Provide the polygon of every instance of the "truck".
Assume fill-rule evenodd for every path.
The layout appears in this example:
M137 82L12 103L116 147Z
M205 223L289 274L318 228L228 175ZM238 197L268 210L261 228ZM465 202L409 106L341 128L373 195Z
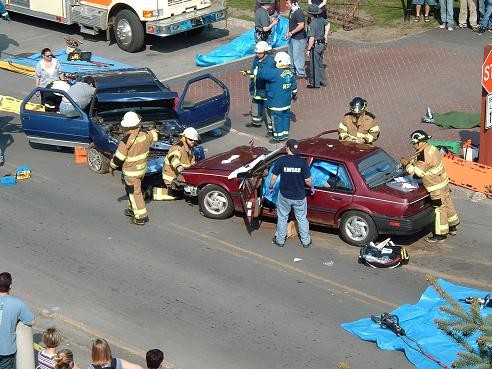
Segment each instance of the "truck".
M75 24L79 25L81 33L94 35L105 30L107 40L115 39L120 48L131 53L141 50L144 45L144 38L146 33L161 37L165 37L184 32L197 34L218 21L227 19L227 7L222 3L211 4L211 0L70 0L4 0L7 9L11 12L23 14L69 25Z

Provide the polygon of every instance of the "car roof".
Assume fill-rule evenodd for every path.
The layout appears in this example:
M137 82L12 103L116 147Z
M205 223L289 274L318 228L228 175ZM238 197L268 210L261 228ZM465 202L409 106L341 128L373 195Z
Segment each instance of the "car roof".
M92 76L96 79L96 86L99 91L110 90L116 89L127 86L132 86L135 88L147 91L153 90L170 91L168 87L161 83L149 68L128 68L130 69L125 69L114 71L103 72Z
M381 149L371 145L354 143L349 141L341 141L337 139L322 137L313 137L305 139L299 141L299 154L305 156L315 156L322 159L333 160L344 162L350 161L352 162L356 162L370 154Z

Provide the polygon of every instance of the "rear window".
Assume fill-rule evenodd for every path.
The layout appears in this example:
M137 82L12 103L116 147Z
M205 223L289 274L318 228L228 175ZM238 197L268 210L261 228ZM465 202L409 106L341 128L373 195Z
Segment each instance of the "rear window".
M357 166L361 175L368 187L375 187L385 183L401 175L403 171L401 165L394 160L389 154L382 150L378 150L369 156L360 161Z

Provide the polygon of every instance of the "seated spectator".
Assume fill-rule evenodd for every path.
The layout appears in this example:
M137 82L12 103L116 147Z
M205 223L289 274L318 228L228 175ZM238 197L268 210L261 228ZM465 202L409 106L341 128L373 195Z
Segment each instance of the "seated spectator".
M146 354L146 358L147 368L150 369L159 369L162 367L162 363L164 359L164 354L161 350L157 349L151 349L153 350L149 350Z
M92 364L88 365L88 369L101 369L105 368L112 369L143 369L140 365L128 362L128 361L118 358L113 358L111 352L110 346L106 340L101 338L97 338L97 339L93 341L91 353L92 359Z
M63 349L58 352L54 357L55 369L72 369L76 367L76 366L73 360L73 354L71 350L67 349Z
M94 78L90 76L86 76L79 82L77 82L68 89L67 93L72 99L81 109L85 109L89 104L96 90L95 86L95 82ZM69 117L74 117L79 115L78 111L74 105L64 96L60 104L60 113L61 113Z
M421 10L423 4L424 6L424 21L426 22L430 22L430 18L429 16L430 10L430 6L435 6L436 4L435 0L412 0L412 4L416 6L416 16L414 20L415 22L419 22L421 19Z
M62 337L59 331L56 328L52 327L44 330L42 337L42 341L46 348L38 352L38 365L35 369L55 369L55 363L54 359L56 355L56 348L61 344Z

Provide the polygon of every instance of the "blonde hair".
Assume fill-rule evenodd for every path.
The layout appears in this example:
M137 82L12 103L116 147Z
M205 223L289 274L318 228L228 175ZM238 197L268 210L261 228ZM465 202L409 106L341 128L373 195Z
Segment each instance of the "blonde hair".
M92 342L92 365L102 365L108 363L112 361L112 356L110 347L108 343L104 338L98 338Z
M49 348L55 348L60 345L62 338L61 333L54 327L50 327L43 332L42 339L43 343Z
M72 369L73 367L73 354L71 350L67 349L64 349L59 351L53 359L55 364L55 368L58 369Z

